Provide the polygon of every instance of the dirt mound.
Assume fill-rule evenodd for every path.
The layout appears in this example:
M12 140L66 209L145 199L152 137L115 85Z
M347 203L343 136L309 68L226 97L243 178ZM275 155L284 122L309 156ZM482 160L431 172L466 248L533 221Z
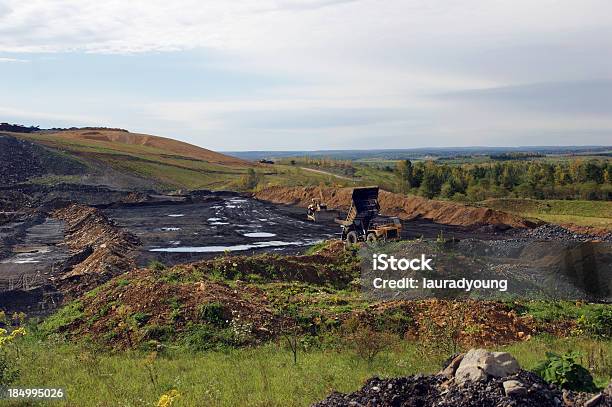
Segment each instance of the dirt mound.
M527 231L520 231L517 233L517 237L521 237L540 240L555 240L578 241L591 241L612 242L612 232L599 228L586 227L573 225L567 225L563 226L550 224L546 224Z
M222 274L224 278L231 279L256 275L263 281L298 281L312 284L327 285L332 285L343 288L354 279L359 276L360 260L343 251L338 251L337 248L342 246L334 242L316 254L299 256L284 256L266 253L254 256L222 256L182 267L186 269L214 270ZM343 265L343 273L338 272L338 265Z
M326 399L313 405L317 407L373 406L401 406L410 407L415 406L462 407L509 406L534 407L583 407L592 396L586 393L564 392L555 386L551 385L535 374L522 370L518 374L503 378L494 378L484 381L471 381L459 386L441 376L426 376L420 375L388 379L373 378L368 380L360 390L349 394L333 393ZM506 395L503 383L515 380L521 383L524 390L519 394ZM612 406L612 397L605 395L600 396L599 403L591 405L604 406Z
M64 292L71 296L77 295L102 283L117 275L135 268L134 260L137 254L136 248L140 243L138 238L118 227L97 209L77 204L73 204L53 212L51 216L66 222L66 232L65 243L74 254L66 263L62 275L57 283Z
M596 239L600 239L603 241L612 241L612 232L609 228L603 227L589 226L585 226L568 223L569 224L561 224L562 227L575 233L581 235L591 236Z
M48 137L50 142L55 138L66 140L89 140L101 145L114 144L118 143L123 144L149 147L161 150L169 154L172 153L178 156L198 159L213 163L224 165L252 166L253 164L238 158L229 156L183 142L167 138L145 134L131 133L125 131L109 130L99 130L93 131L81 129L77 130L68 130L49 134L44 138ZM41 142L46 142L43 138Z
M404 406L483 407L488 406L559 407L580 407L611 406L612 396L607 389L603 392L596 394L566 390L549 383L533 372L522 370L517 360L507 352L491 352L484 349L472 349L468 352L454 355L448 359L439 373L428 376L420 375L388 379L372 378L359 390L350 394L333 393L326 399L314 405L320 407L359 406ZM585 380L584 387L588 391L594 391L593 383Z
M405 220L420 218L443 224L470 227L475 227L491 225L501 228L530 228L536 226L533 222L518 216L486 208L468 206L450 202L431 200L416 196L407 196L380 190L379 199L382 215L395 216ZM351 200L352 188L308 187L270 187L254 193L256 198L276 203L294 204L304 207L311 203L311 198L321 196L330 209L348 210Z
M458 301L434 299L425 300L381 302L373 305L360 316L364 320L374 322L382 316L397 315L399 313L412 321L411 325L404 334L407 339L415 339L437 341L447 340L456 342L466 346L490 346L528 340L535 334L544 332L559 335L569 332L574 324L573 321L559 321L554 325L538 322L532 316L520 315L508 305L493 301L472 300Z
M255 343L268 339L277 333L281 318L272 311L263 291L256 288L241 289L241 287L232 288L225 284L204 278L197 281L175 281L163 273L141 268L111 281L94 295L87 295L78 302L77 307L82 308L83 316L67 328L70 335L79 336L86 334L115 348L128 348L150 341L162 341L180 338L194 341L201 340L200 346L209 346L219 341L233 341L241 345Z
M282 256L267 254L252 256L225 256L191 264L165 268L160 266L147 269L139 269L117 276L97 289L81 296L75 301L83 316L58 330L74 336L90 335L95 341L116 347L133 347L151 340L163 342L185 342L190 346L200 338L204 343L196 346L215 346L220 343L239 346L265 341L279 336L283 323L292 321L277 303L278 299L259 284L266 283L306 282L323 286L335 285L343 288L358 275L358 263L346 263L343 257L331 253L306 256ZM336 273L332 269L331 264L336 264ZM338 272L340 263L344 268Z

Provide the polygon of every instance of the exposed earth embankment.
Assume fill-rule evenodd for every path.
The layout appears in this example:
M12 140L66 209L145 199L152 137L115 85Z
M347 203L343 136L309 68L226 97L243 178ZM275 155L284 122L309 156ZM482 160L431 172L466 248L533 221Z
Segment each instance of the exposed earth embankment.
M518 216L486 208L468 206L456 203L432 200L416 196L408 196L380 190L379 199L382 215L395 216L405 220L421 218L442 224L469 227L475 227L491 225L503 228L530 228L536 226L534 222ZM310 187L283 187L277 186L264 189L255 193L255 198L272 202L296 205L304 207L311 203L311 199L321 197L330 209L347 210L351 201L352 188Z
M135 268L135 259L140 241L136 236L118 227L97 209L77 204L73 204L53 212L52 216L65 222L65 243L71 251L73 255L64 263L63 272L57 283L63 291L70 295L74 295L96 286L115 276Z

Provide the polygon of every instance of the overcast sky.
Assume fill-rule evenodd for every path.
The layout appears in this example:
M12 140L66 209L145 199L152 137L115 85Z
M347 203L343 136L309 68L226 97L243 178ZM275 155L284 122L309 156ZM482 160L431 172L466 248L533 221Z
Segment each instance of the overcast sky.
M236 0L226 1L82 0L0 0L0 120L42 126L111 126L176 138L216 150L249 150L385 148L486 145L491 146L612 144L612 1L608 0L402 0Z

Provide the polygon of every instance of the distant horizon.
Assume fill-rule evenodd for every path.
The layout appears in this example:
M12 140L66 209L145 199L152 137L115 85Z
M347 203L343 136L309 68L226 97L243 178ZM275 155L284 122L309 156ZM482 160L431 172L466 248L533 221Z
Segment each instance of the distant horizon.
M74 129L97 128L111 130L122 130L134 134L142 134L170 139L185 142L198 147L226 154L233 153L291 153L298 152L315 153L338 152L366 152L370 151L377 152L411 151L426 150L439 150L498 149L557 149L580 148L612 148L612 145L602 144L586 144L534 145L496 145L432 146L406 147L372 148L331 148L309 149L247 149L243 150L237 149L228 150L218 149L166 135L162 135L155 132L150 133L117 126L107 125L73 126L69 125L54 128L36 124L12 123L0 118L0 123L5 123L26 128L37 128L41 131L50 131L60 129L66 130L74 128Z
M524 148L535 149L539 148L544 149L553 149L558 148L562 149L567 148L612 148L612 145L577 145L544 145L496 146L477 145L471 146L454 146L434 147L430 146L422 147L400 148L384 148L380 149L372 148L368 149L364 148L348 149L338 149L296 150L276 150L272 149L252 150L215 150L221 153L247 153L251 152L255 153L276 152L282 153L299 152L333 152L356 151L364 152L369 151L404 151L427 150L443 150L480 149L517 149Z

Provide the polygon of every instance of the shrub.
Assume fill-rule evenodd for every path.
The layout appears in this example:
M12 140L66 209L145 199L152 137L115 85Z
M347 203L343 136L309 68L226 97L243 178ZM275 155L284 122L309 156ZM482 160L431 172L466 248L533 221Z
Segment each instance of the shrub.
M14 382L19 376L19 370L15 368L15 364L11 360L10 356L7 352L7 348L14 342L17 337L27 334L24 328L18 328L9 333L6 329L0 329L0 387L8 386Z
M378 354L388 349L394 342L395 336L386 332L380 332L376 331L366 324L354 317L346 321L343 326L346 341L349 346L353 348L358 356L367 361L370 365Z
M225 310L223 304L216 302L211 303L203 304L199 307L198 313L198 317L202 320L212 325L219 327L226 327L228 324L228 318L225 317Z
M148 268L154 271L162 271L166 269L166 268L165 264L159 261L155 260L149 263Z
M149 320L151 317L149 314L141 312L137 312L132 315L132 317L138 326L142 326L146 324Z
M593 311L589 314L583 314L577 321L578 327L588 334L606 339L608 338L612 338L612 309L608 308L600 308Z
M593 382L593 378L588 370L575 361L580 356L575 352L569 352L563 355L558 355L551 352L546 352L546 359L540 362L533 371L541 376L544 380L557 385L564 389L578 391L595 392L597 389Z

